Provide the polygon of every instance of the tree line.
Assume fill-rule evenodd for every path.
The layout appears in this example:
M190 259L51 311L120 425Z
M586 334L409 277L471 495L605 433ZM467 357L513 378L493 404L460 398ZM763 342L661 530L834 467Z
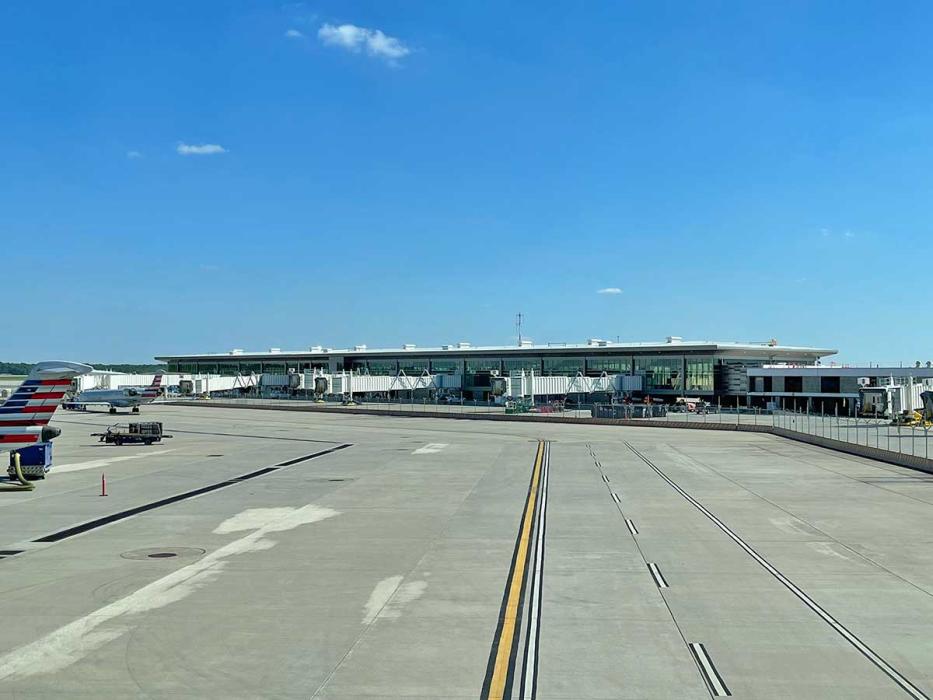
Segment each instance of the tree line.
M88 362L96 369L135 374L153 374L157 372L166 370L166 364L121 364ZM0 362L0 375L27 375L32 367L34 363Z

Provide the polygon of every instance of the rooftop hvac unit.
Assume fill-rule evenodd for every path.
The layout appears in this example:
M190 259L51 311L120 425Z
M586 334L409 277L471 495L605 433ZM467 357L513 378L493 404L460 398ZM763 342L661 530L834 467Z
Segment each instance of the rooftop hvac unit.
M230 351L231 356L232 355L239 355L243 353L243 349L235 348Z
M413 350L417 347L416 346L415 344L403 344L402 349L405 350Z
M368 348L367 347L364 343L363 345L358 345L354 346L354 350L357 351L364 351Z
M441 348L443 350L450 350L454 349L454 346L449 344L445 344L447 345L442 345Z
M457 343L457 348L462 349L470 348L471 344L470 343L465 341L462 341Z
M672 344L681 343L684 339L680 336L669 336L665 339L668 344Z
M533 347L534 344L532 339L522 339L520 343L520 347Z
M322 346L317 345L315 346L311 346L309 349L310 352L315 353L319 353L323 350Z
M269 348L268 352L271 354L274 354L281 353L281 349L279 348Z

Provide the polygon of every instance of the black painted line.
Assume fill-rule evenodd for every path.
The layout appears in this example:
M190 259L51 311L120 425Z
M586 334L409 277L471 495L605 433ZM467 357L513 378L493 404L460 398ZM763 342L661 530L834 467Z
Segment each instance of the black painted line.
M203 435L230 437L235 437L253 439L261 439L283 441L294 441L316 443L332 443L335 441L305 438L259 435L246 434L226 433L203 431L181 430L172 429L171 433L179 433Z
M7 556L13 556L21 553L25 550L0 550L0 556L6 557Z
M139 514L199 496L252 479L283 468L278 465L273 467L268 467L237 477L212 484L112 514L70 527L31 541L39 543L54 543L97 528L132 517ZM351 445L343 445L338 448L326 450L299 458L298 461L304 461L329 454L338 449L342 449ZM286 465L297 462L293 460L288 463L282 463Z
M277 467L286 467L316 458L324 455L329 454L351 447L351 444L340 444L340 445L315 453L292 459L275 465Z
M274 471L278 471L281 467L276 466L272 467L267 467L232 479L229 481L235 482L239 482L248 480Z
M702 643L693 642L688 644L689 649L711 694L715 697L730 697L731 693L722 678L715 666L707 651Z
M930 700L930 697L914 685L894 667L811 598L710 511L671 479L649 459L626 441L626 446L670 486L702 513L751 557L791 592L813 612L838 633L909 695L916 700Z

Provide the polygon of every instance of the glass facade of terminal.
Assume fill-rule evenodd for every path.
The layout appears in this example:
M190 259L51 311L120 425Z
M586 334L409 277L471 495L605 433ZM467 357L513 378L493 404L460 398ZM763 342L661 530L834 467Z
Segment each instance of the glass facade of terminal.
M634 360L635 374L644 375L644 387L646 392L657 391L667 391L678 392L682 389L683 369L683 356L666 357L662 356L650 356L642 357L636 356Z
M519 353L445 354L433 357L428 354L417 355L407 352L392 356L385 354L370 357L347 355L336 352L331 356L284 356L280 359L254 358L177 358L168 362L168 371L183 373L217 373L228 376L255 373L283 374L287 372L320 369L326 371L351 371L361 374L392 376L402 373L417 377L427 372L434 374L463 374L463 388L489 387L492 374L505 376L518 371L546 376L562 376L614 374L635 374L643 377L643 392L647 394L672 395L733 394L747 392L744 368L758 366L769 360L761 356L742 359L716 354L614 352L599 353L592 350L569 348L563 352L537 353L533 351Z
M586 357L586 374L593 376L599 376L604 372L608 374L630 374L633 370L633 357L630 355L602 355L604 356Z
M549 356L543 358L543 366L542 373L547 376L574 376L585 371L585 358L582 356L577 356L555 357Z
M704 357L686 356L686 391L688 394L692 392L712 392L714 388L714 358L711 356Z

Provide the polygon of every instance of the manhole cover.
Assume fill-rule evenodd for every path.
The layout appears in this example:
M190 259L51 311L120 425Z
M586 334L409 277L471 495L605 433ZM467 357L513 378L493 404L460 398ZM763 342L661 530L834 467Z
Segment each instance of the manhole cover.
M192 559L197 558L205 554L205 550L200 548L182 547L154 547L128 551L121 554L122 558L138 560L157 559L180 558Z

